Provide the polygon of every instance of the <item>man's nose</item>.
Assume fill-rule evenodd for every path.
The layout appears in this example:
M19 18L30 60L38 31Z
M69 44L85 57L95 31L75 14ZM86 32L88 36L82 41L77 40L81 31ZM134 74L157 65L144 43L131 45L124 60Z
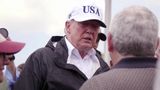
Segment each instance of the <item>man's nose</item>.
M89 27L87 27L86 30L87 33L92 34L94 33L93 29Z

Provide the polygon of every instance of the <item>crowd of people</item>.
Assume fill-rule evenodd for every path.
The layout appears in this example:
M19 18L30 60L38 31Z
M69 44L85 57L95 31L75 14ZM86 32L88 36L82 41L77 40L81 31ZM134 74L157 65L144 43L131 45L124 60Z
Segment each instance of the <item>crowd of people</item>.
M0 90L159 90L160 75L160 61L157 68L157 63L160 58L160 40L158 36L159 29L159 25L158 20L154 13L146 7L142 6L131 6L127 8L116 14L116 15L112 20L110 26L107 25L103 22L103 14L100 8L95 4L87 4L89 3L75 7L71 12L69 12L67 20L65 21L65 25L64 36L52 36L48 42L45 47L40 48L34 52L28 57L26 62L16 67L14 63L15 59L16 59L15 54L22 50L26 44L24 43L15 41L10 38L8 30L4 28L0 28ZM111 58L110 65L107 64L102 56L101 52L97 50L99 40L107 41L108 47L108 51ZM107 36L101 32L101 28L105 28L110 27ZM6 67L4 70L4 65Z

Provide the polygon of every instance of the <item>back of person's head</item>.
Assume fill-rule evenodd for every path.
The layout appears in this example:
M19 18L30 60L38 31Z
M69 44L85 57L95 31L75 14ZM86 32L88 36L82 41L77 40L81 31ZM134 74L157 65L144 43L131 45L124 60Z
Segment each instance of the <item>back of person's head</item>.
M125 9L116 15L111 23L110 29L109 33L110 32L112 36L113 46L121 55L126 56L124 55L142 56L154 56L154 55L156 48L156 43L158 40L158 21L156 17L150 10L145 7L139 6L132 6L130 7Z

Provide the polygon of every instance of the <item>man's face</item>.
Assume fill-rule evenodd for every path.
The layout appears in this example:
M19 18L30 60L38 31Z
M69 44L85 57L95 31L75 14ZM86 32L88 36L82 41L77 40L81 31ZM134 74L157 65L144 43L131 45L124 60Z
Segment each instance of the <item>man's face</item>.
M67 28L67 35L68 33L67 37L68 39L74 46L75 47L79 50L91 50L89 49L93 48L93 46L97 37L99 30L99 24L95 21L91 21L77 22L73 20L70 21L66 23L68 23Z
M7 57L3 54L0 54L0 82L4 81L3 80L3 73L4 65L7 65L9 61L10 60L5 58Z

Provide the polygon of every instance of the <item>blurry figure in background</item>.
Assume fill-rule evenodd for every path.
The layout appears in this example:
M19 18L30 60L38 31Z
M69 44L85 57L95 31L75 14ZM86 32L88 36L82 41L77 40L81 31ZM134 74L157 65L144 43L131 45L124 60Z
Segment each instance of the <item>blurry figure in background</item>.
M18 78L20 74L20 73L16 67L14 62L15 58L14 54L11 54L7 56L9 57L8 60L9 58L9 63L6 67L5 72L5 76L7 80L8 86L9 84L9 90L13 90L14 83L15 83Z
M23 63L19 65L18 64L17 68L21 75L22 70L23 71L25 63Z
M107 53L102 53L97 49L99 44L100 39L102 41L106 41L106 35L103 33L99 32L97 38L97 39L94 44L93 46L98 54L99 54L108 65L109 66L111 66L108 60L108 58L106 54Z
M106 41L106 35L100 32L101 33L98 33L97 39L95 44L93 46L100 55L102 56L101 52L97 50L99 43L100 40L105 41Z
M13 86L19 75L19 72L18 72L14 63L15 58L14 54L18 52L23 48L25 44L24 43L16 42L13 41L9 38L7 29L3 28L0 28L0 35L2 39L3 37L3 41L1 42L0 43L0 44L3 43L4 46L1 45L0 50L3 50L3 48L7 50L7 51L2 53L5 55L5 59L7 62L6 70L5 71L5 75L4 77L6 78L9 90L13 90Z
M105 72L90 79L83 84L80 90L153 90L153 84L155 75L157 58L154 57L156 48L157 48L158 38L158 34L159 26L157 17L147 8L142 6L131 6L118 13L113 19L110 25L110 28L107 39L108 41L108 50L110 54L113 66L112 67L108 72Z

